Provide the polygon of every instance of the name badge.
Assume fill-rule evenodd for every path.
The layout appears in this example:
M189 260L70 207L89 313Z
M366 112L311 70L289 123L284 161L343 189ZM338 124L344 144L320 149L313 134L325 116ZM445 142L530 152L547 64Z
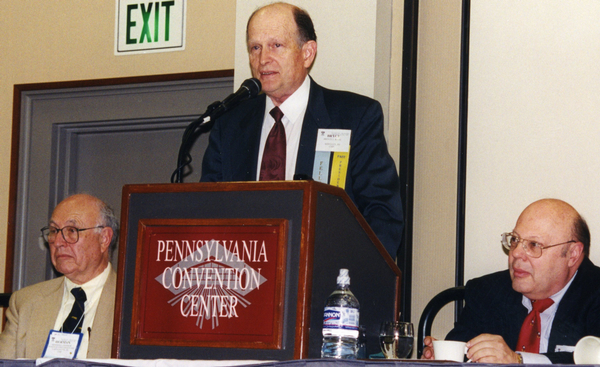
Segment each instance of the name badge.
M556 344L555 351L556 352L574 352L575 350L575 346L557 345Z
M313 180L342 188L345 188L345 184L349 158L351 130L341 129L319 129L317 139L314 165L313 168Z
M83 333L66 333L55 330L50 330L47 341L42 354L42 358L58 358L75 359L83 337Z

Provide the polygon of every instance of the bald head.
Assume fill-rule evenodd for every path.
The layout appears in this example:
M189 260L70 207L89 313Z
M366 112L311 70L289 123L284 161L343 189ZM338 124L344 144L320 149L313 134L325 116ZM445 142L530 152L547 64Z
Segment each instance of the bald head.
M531 221L537 219L545 219L541 222L546 224L548 228L552 227L561 228L565 231L570 231L573 239L582 243L584 247L583 255L589 256L590 243L591 241L589 229L586 222L577 211L574 207L562 200L550 198L535 201L524 209L516 223L527 221Z
M247 44L249 55L249 62L253 77L260 81L263 92L271 99L275 106L279 106L283 103L307 80L307 76L316 56L317 50L316 36L310 18L306 12L294 6L284 3L275 3L259 9L250 17L247 28Z
M561 290L570 281L585 258L584 247L586 242L589 249L589 231L585 222L574 208L566 202L555 199L543 199L530 204L520 215L513 231L514 235L521 240L516 246L511 247L508 260L513 289L533 300L548 298ZM541 254L537 256L532 255L528 246L536 246L541 249Z
M116 219L110 208L101 200L93 196L85 194L78 194L69 197L58 204L54 210L49 222L49 226L54 234L48 236L49 245L52 263L57 270L76 284L83 284L96 277L108 266L110 245L116 237Z
M296 32L295 36L299 47L300 47L305 43L309 41L316 41L317 37L311 17L305 10L294 5L282 2L277 2L262 7L254 11L249 18L247 25L246 33L248 42L248 29L250 24L255 16L259 15L263 16L268 14L279 13L289 13L295 24Z

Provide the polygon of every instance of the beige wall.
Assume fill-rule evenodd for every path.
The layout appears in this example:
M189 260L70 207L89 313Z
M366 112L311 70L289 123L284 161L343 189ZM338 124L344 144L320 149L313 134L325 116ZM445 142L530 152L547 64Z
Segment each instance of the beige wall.
M434 295L447 288L454 286L455 263L456 213L458 137L458 121L460 54L461 0L420 0L418 39L418 67L416 109L415 188L414 204L412 321L416 324L425 305ZM439 315L432 331L434 337L443 338L453 325L453 308L449 305Z
M0 160L0 265L0 288L4 283L4 272L7 231L8 202L13 93L14 84L37 83L124 77L230 69L234 67L235 0L207 0L187 2L187 21L186 46L184 51L120 56L114 56L115 1L61 0L32 0L22 1L0 0L1 17L0 24L3 34L0 44Z
M600 56L599 24L600 4L597 0L573 1L566 7L562 0L472 0L470 18L469 80L465 244L465 280L505 268L507 259L500 247L500 234L512 229L519 214L529 203L544 197L557 197L572 203L588 221L594 239L600 225L600 199L597 183L600 179L600 143L600 97L598 60ZM416 127L413 306L413 323L417 320L425 303L439 291L454 285L454 262L457 165L461 0L420 0ZM447 307L431 334L442 338L452 325L451 307ZM600 263L600 253L592 242L591 260Z
M600 3L596 0L581 0L566 3L560 0L474 0L471 9L471 60L469 90L469 128L466 235L465 277L470 278L495 270L505 269L507 261L500 244L500 234L512 230L519 214L529 203L544 197L556 197L571 203L587 221L592 235L591 260L600 264L600 251L595 240L600 232L600 192L597 187L600 177L600 69L597 64L600 59Z

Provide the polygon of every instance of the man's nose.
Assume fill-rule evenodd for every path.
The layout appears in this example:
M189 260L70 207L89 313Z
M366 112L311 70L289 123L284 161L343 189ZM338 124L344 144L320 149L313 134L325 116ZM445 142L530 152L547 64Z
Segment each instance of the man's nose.
M56 236L54 241L53 246L57 247L61 247L67 245L67 243L62 233L62 231L59 231Z
M520 241L517 246L513 249L511 251L513 257L518 258L526 258L526 253L524 247L524 242L522 241Z
M263 65L267 64L271 59L271 55L268 49L269 48L263 48L260 53L259 60L260 64Z

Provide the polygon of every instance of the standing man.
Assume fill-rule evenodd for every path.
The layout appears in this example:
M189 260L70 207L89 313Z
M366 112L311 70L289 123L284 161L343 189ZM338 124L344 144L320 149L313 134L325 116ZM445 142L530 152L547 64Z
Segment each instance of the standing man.
M587 335L600 336L600 269L589 260L590 233L586 222L572 206L563 201L552 199L544 199L529 205L520 216L513 231L502 235L502 244L508 252L508 269L469 281L466 286L465 307L454 329L448 334L447 339L466 341L468 350L467 357L479 363L573 363L572 351L578 340ZM426 337L423 358L433 359L432 337Z
M349 157L330 171L346 171L346 179L340 182L391 256L395 258L401 239L403 222L398 175L393 161L388 152L383 132L383 116L381 105L375 100L349 92L328 90L316 83L307 75L317 54L316 35L311 18L306 11L287 3L276 3L260 8L252 14L247 25L247 43L250 65L254 77L261 81L263 94L257 98L248 100L216 120L203 161L201 181L292 180L296 177L313 177L324 172L329 177L329 161L316 152L319 140L326 134L348 134L351 140L341 148L349 149Z
M41 357L51 330L59 338L68 334L84 334L76 358L110 358L111 350L116 282L116 274L109 262L110 249L114 247L117 240L118 222L111 208L95 197L84 194L77 194L67 198L57 205L47 226L42 229L42 234L49 245L51 260L56 270L65 276L26 287L12 294L6 315L7 321L5 328L0 337L0 358L5 359L23 358L33 359ZM51 342L47 348L52 348Z

